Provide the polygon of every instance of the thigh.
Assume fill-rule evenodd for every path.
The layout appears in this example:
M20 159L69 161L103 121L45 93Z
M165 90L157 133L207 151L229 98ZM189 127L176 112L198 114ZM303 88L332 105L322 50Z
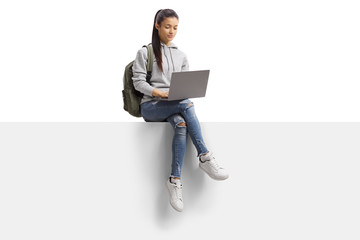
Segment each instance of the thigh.
M157 100L146 102L141 105L141 113L143 117L146 121L166 121L166 120L169 116L183 112L186 108L188 108L191 102L188 98L183 100L167 101L161 101Z
M167 118L174 114L178 113L177 112L176 104L175 104L171 101L163 101L155 100L153 101L146 102L142 104L141 105L141 113L145 121L152 122L158 122L167 121Z

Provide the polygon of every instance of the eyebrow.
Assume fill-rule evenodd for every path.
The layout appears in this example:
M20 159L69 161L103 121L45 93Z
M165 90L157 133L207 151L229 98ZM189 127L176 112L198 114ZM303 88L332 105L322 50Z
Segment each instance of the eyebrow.
M167 26L172 26L171 24L164 24ZM179 25L175 25L174 27L177 27Z

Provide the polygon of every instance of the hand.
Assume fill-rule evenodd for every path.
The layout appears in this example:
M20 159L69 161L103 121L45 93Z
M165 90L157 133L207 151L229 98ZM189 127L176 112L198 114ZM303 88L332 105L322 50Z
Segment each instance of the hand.
M154 89L152 92L152 95L156 97L167 98L168 98L169 91L168 93L168 91L166 92L163 91L158 89Z

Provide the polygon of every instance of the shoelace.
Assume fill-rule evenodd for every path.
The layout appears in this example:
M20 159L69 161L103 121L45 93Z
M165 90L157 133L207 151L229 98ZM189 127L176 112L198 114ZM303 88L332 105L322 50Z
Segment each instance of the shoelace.
M176 183L175 186L176 193L178 198L181 200L182 200L182 190L181 192L182 188L182 184L180 183Z
M221 169L220 168L220 167L215 159L215 158L212 153L210 153L209 157L209 161L208 159L210 166L211 166L217 170Z
M216 170L220 169L220 167L214 157L213 156L211 160L210 158L210 163L213 163L211 164Z

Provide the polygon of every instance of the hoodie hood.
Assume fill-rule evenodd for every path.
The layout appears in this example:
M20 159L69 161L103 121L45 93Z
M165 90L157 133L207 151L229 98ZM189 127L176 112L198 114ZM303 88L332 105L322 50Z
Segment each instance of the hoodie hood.
M178 48L172 41L169 46L167 46L162 42L160 40L160 43L162 47L173 48L177 49Z

